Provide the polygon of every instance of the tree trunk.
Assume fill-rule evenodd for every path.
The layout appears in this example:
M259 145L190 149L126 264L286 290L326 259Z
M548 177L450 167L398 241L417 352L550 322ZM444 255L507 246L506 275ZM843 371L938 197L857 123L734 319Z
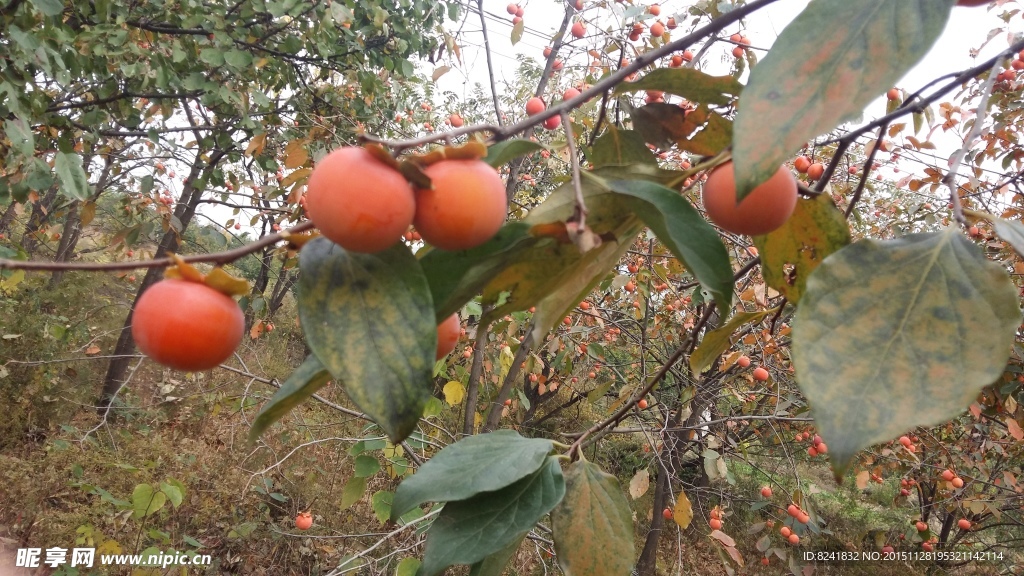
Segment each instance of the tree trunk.
M58 189L56 185L52 185L47 191L44 196L34 203L29 220L26 224L25 228L21 241L21 246L30 259L38 246L38 240L37 233L49 219L53 203L55 202L58 194Z
M255 309L253 306L253 300L257 297L263 298L267 287L269 283L269 276L272 265L272 254L274 250L274 246L269 246L263 250L260 256L260 267L256 278L250 291L249 304L244 312L245 322L245 328L247 332L253 325L255 318Z
M268 304L268 317L272 318L277 311L283 306L284 299L298 279L298 269L286 271L282 269L273 288L271 298Z
M139 287L121 331L104 382L98 405L100 412L105 411L123 384L135 345L131 330L134 307L140 296L151 286L162 278L163 270L156 268L149 268ZM160 258L176 251L179 247L180 237L191 221L202 198L203 192L197 185L201 175L214 168L229 150L213 150L205 167L200 159L203 155L197 151L196 159L184 184L180 201L173 212L182 225L180 230L169 228L159 243L155 258Z
M56 262L65 262L69 261L80 234L80 215L79 211L80 201L75 200L69 207L54 260ZM53 272L48 283L49 288L55 288L61 281L65 271L57 269Z
M2 216L0 216L0 234L5 234L9 233L10 228L17 214L16 208L18 204L16 201L12 200L5 210Z

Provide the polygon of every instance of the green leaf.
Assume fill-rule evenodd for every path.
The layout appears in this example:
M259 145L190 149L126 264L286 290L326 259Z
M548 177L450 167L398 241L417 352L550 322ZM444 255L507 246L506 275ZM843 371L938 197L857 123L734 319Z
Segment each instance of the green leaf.
M407 437L415 428L432 388L431 374L436 352L436 324L428 286L419 264L405 245L400 244L376 254L351 253L322 237L305 244L300 256L299 315L307 343L321 362L344 387L352 401L378 424L395 444Z
M439 322L461 309L464 304L473 298L496 276L506 267L515 254L521 253L539 241L529 234L530 226L522 222L511 222L504 225L492 239L479 246L465 251L451 252L437 249L429 250L420 261L430 289L435 308L435 320Z
M219 48L207 48L202 50L201 50L199 55L201 61L213 67L218 67L224 64L224 54Z
M551 441L543 439L528 439L511 430L502 430L490 433L471 436L445 447L420 467L414 475L405 479L396 490L392 518L397 518L412 508L429 501L443 502L464 500L482 492L498 490L532 474L541 467L552 448Z
M755 312L741 312L734 315L725 325L706 334L698 347L692 354L690 360L691 371L698 374L709 368L720 355L731 347L732 343L731 336L737 329L746 324L757 322L775 313L775 309Z
M381 468L379 461L374 457L366 455L358 455L355 460L355 475L358 477L369 477L377 473Z
M253 422L249 435L250 441L254 441L271 425L280 419L295 407L310 397L330 381L330 374L314 355L310 355L288 378L274 395L262 408Z
M737 197L741 199L776 172L781 164L810 139L831 130L841 123L857 117L866 105L887 90L923 57L943 31L954 0L933 0L926 2L879 0L814 0L783 31L767 55L752 69L747 87L743 90L733 132L733 157L736 168Z
M224 53L224 61L229 65L237 69L245 69L252 65L252 55L246 51L236 49L232 49Z
M711 112L703 105L697 109L689 112L673 104L655 103L633 110L632 115L633 125L646 142L650 143L661 149L666 149L676 145L682 150L699 155L713 155L719 153L731 143L732 135L731 122Z
M740 95L744 86L731 76L712 76L693 68L655 68L636 81L620 83L615 90L616 94L636 92L642 90L657 90L682 97L702 104L724 106Z
M25 158L31 158L34 153L34 134L26 121L20 118L16 118L4 121L4 129L7 136L10 140L13 147L21 153Z
M516 158L528 155L544 149L548 149L548 147L533 141L521 139L511 139L494 144L488 148L487 156L483 160L494 168L497 168Z
M86 200L90 195L88 179L82 166L82 158L78 154L70 153L57 153L55 159L55 170L61 185L61 191L64 195L77 200Z
M376 491L371 498L371 506L378 520L382 523L387 522L392 509L392 501L394 493L386 491Z
M527 533L523 533L519 538L515 539L502 549L492 554L480 561L472 565L469 576L502 576L505 568L518 550L522 542L526 539Z
M395 572L395 576L414 576L422 563L416 558L408 557L410 558L405 558L399 562Z
M60 15L63 11L65 3L60 0L31 0L31 2L35 7L37 9L45 15L50 17Z
M889 241L859 241L829 256L810 277L794 322L792 351L798 384L809 401L819 432L826 441L836 478L840 478L860 449L895 437L915 427L937 425L959 414L974 401L981 388L995 381L1005 368L1021 317L1016 290L1003 266L986 260L979 249L952 228L939 233L916 234Z
M151 485L147 484L139 484L134 488L131 499L132 506L134 513L133 515L136 519L151 515L159 510L167 502L167 497L163 492L155 491Z
M607 131L595 141L589 155L589 159L595 168L618 165L626 165L638 163L657 166L657 159L646 146L644 139L639 132L628 130L621 130L610 126Z
M345 485L342 491L340 506L343 510L348 508L361 499L365 493L367 481L365 477L352 477Z
M565 494L565 483L556 457L548 457L545 465L532 474L500 490L479 494L466 500L447 503L427 533L424 557L418 576L434 576L452 564L474 564L500 551L519 539L560 502Z
M658 184L639 180L613 180L608 183L611 189L625 198L625 204L643 220L674 255L679 258L705 289L711 293L723 313L729 309L732 299L733 273L727 251L719 235L715 230L686 199L676 192Z
M631 573L634 563L634 530L630 507L616 477L604 472L594 463L579 461L570 466L565 473L566 493L562 502L552 513L552 529L558 563L567 576L625 576Z
M184 492L180 487L163 481L160 485L160 489L171 503L174 508L176 508L180 506L183 500Z
M522 38L525 29L525 25L524 20L520 19L517 23L514 24L511 32L510 41L513 46L517 44Z
M767 284L785 296L789 302L798 303L805 289L807 279L826 257L850 243L851 237L847 223L841 211L837 209L828 194L821 194L812 199L798 198L794 213L780 228L768 234L753 238L762 262L762 273Z

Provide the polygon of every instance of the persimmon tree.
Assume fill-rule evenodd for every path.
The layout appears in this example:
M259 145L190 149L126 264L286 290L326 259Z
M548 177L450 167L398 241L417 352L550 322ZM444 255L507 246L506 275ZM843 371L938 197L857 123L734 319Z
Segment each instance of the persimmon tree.
M565 574L655 574L659 539L669 521L684 529L706 525L729 573L747 562L730 531L730 502L711 499L709 485L733 480L728 464L762 451L785 463L826 458L837 482L851 477L858 486L900 476L899 506L914 507L920 522L878 548L993 550L977 536L986 526L1022 527L1020 393L1020 289L1015 280L1023 250L1017 79L1013 71L1024 42L1015 37L998 55L911 92L891 88L933 45L950 17L954 1L814 0L764 53L742 34L744 21L772 2L761 0L723 10L708 2L670 15L664 7L569 2L532 94L515 110L492 84L491 111L445 110L452 127L399 139L364 126L363 149L342 152L423 197L443 163L464 162L506 175L511 217L497 232L446 250L395 230L370 249L330 230L339 219L324 219L325 237L305 234L309 222L262 240L251 248L194 258L220 264L283 241L286 258L298 258L298 313L310 354L259 412L250 431L254 439L333 379L388 442L398 488L372 496L378 517L398 524L394 533L429 523L421 556L398 564L403 573L433 576L453 565L471 565L471 575L500 574L525 539L541 524ZM282 156L293 193L308 180L330 191L366 185L312 161L334 148L331 130L319 123L301 136L282 125L282 153L259 160L267 139L236 106L215 115L248 142L245 154L232 138L210 136L189 171L193 187L221 177L220 158L273 170ZM828 524L804 488L785 491L777 467L751 508L765 519L752 529L763 563L780 557L795 571L804 562L794 549L823 536ZM652 512L638 559L627 491L597 464L603 440L614 434L636 434L655 477ZM934 134L959 130L963 145L944 166L934 164L897 181L879 178L881 165L923 158ZM777 174L801 196L770 226L760 226L764 210L743 210ZM527 430L581 403L599 415L587 425L528 438L502 424ZM459 312L468 322L464 349L438 359L438 326ZM462 439L448 442L435 433L441 399L462 410ZM539 193L519 177L526 169L562 158ZM279 82L278 93L296 90L316 109L329 86ZM25 121L16 115L21 158L40 159ZM889 103L885 116L871 122L849 123L882 94ZM61 156L56 175L85 181L77 159ZM702 70L722 51L731 59L731 75L712 75ZM300 201L286 202L276 225L303 219ZM634 500L651 488L646 467L627 487ZM433 110L426 106L386 115L399 125ZM509 5L514 40L524 32L522 8ZM4 260L3 269L53 269L52 264ZM31 167L11 163L7 179L24 182ZM342 574L373 549L347 559L331 573ZM147 261L149 285L168 259ZM325 55L323 42L287 53ZM581 73L564 70L569 60L584 62ZM203 144L202 126L188 127ZM910 200L926 189L930 202ZM1002 5L1007 20L1020 12ZM154 255L176 250L173 240ZM173 217L194 217L195 206Z

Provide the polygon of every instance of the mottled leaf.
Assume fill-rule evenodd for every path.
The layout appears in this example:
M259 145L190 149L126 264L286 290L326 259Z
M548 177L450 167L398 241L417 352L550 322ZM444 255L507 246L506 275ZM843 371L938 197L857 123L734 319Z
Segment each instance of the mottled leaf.
M532 474L542 466L552 449L551 441L543 439L528 439L511 430L503 430L485 434L471 436L444 448L422 465L414 475L404 480L396 491L393 515L394 519L424 502L432 501L447 502L467 499L479 493L498 490Z
M632 571L636 554L634 548L634 529L629 504L615 476L605 473L594 463L578 461L569 466L565 474L566 492L564 500L552 513L552 529L559 566L567 576L628 576Z
M670 94L680 96L694 102L710 105L727 105L742 92L744 86L731 76L712 76L694 68L656 68L635 82L627 82L619 84L614 91L618 94L646 90L658 90Z
M685 529L689 526L693 518L692 504L685 492L680 491L676 499L676 503L673 512L673 519L680 528Z
M864 240L847 246L826 259L810 277L794 322L793 356L798 384L810 403L817 427L829 447L829 454L836 477L840 479L859 450L896 437L913 427L937 425L959 414L973 402L980 390L1003 374L1021 317L1016 290L1003 267L985 259L978 248L950 227L943 232L916 234L889 241Z
M694 373L700 373L709 368L719 356L732 346L732 341L731 337L736 330L749 323L755 323L776 312L773 308L772 310L753 312L741 312L736 314L723 326L705 334L698 347L692 354L690 358L690 366Z
M656 183L639 180L613 180L608 183L610 188L623 197L623 202L647 224L664 244L712 295L721 310L728 310L732 299L732 270L727 251L719 235L685 198L678 193Z
M805 289L807 278L827 256L851 242L850 232L842 212L837 209L828 194L821 194L813 199L798 199L794 213L782 227L766 235L753 237L762 261L762 273L767 284L786 297L789 302L798 303Z
M310 397L330 381L330 374L314 355L310 355L285 381L271 399L263 406L253 422L249 435L250 441L254 441L272 424L280 419L295 407Z
M906 1L878 0L814 0L784 29L769 52L751 71L747 87L743 91L734 125L733 157L736 167L737 196L742 199L757 185L766 180L809 139L829 131L841 123L858 116L866 105L890 88L923 57L943 31L954 0Z
M477 494L469 499L447 503L428 531L423 562L417 576L434 576L452 564L474 564L502 550L517 541L562 500L565 493L565 483L556 457L548 457L544 465L528 476L497 491Z
M395 443L402 440L414 430L431 391L436 348L436 323L428 286L418 262L404 245L400 244L376 254L351 253L323 238L316 238L305 245L300 255L299 315L307 343L319 360L344 387L352 401L378 424Z

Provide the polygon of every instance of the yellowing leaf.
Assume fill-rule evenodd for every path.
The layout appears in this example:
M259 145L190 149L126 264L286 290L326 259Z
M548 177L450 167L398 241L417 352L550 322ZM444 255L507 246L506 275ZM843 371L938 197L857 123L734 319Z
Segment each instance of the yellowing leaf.
M204 283L220 292L229 296L241 296L249 294L251 290L248 282L241 278L235 277L227 273L223 268L217 267L204 277Z
M1015 419L1007 417L1005 422L1009 433L1015 440L1020 441L1024 441L1024 431Z
M263 150L266 143L267 133L261 133L252 138L245 151L245 156L259 155Z
M753 237L763 263L762 272L768 285L777 290L791 302L797 303L803 294L809 274L829 255L850 243L850 232L842 212L837 209L828 194L822 194L814 199L799 199L793 215L782 227L767 235Z
M459 381L450 381L443 387L443 392L445 396L445 400L449 405L453 406L461 404L464 398L466 390L464 386Z
M693 515L692 505L685 492L681 491L677 497L675 506L673 512L673 519L680 528L686 529L692 521Z
M723 544L728 547L735 547L735 540L731 537L723 532L719 530L713 530L710 535L713 538L717 540Z
M95 202L87 202L82 205L80 216L80 225L83 227L88 226L92 221L94 219L97 206Z
M650 477L649 472L645 469L641 469L632 478L629 485L629 494L634 500L638 499L646 493L649 488L650 482Z
M284 164L285 168L297 168L305 164L309 158L308 153L305 148L306 141L302 139L292 141L286 146Z
M446 66L440 66L433 71L432 76L432 81L435 82L441 77L445 74L450 71L450 67Z

